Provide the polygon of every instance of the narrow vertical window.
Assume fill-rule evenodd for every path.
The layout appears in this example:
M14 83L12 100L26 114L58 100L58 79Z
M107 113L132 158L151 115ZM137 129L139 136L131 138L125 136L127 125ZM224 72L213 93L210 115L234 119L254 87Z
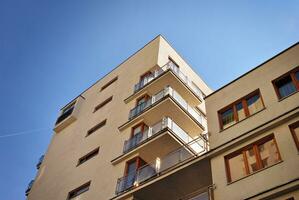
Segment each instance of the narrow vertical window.
M234 114L233 108L230 108L225 111L221 113L221 115L222 125L224 129L236 123L236 120Z

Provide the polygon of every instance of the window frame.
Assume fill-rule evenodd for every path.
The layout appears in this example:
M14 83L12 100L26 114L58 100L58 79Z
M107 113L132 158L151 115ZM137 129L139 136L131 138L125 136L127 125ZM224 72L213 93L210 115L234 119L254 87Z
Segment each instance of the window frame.
M145 128L146 127L148 126L143 122L141 122L137 124L131 128L131 133L130 138L132 138L136 135L134 135L134 130L139 127L141 126L141 132L143 136Z
M127 161L126 161L124 173L124 176L127 176L128 174L128 170L129 164L130 164L134 162L135 162L136 169L135 172L139 171L137 170L139 169L143 166L147 164L146 163L141 157L137 156L138 157L135 157Z
M113 96L111 96L96 106L95 107L93 113L94 113L109 103L113 100Z
M224 157L226 171L227 183L229 184L233 182L237 181L255 173L272 166L282 161L281 155L274 135L273 133L256 141L244 147L225 156ZM277 150L278 156L278 161L274 164L264 167L262 161L258 147L263 144L264 144L272 139L274 143ZM231 172L229 163L229 159L233 158L241 154L243 155L243 164L245 165L246 175L242 177L235 180L231 180ZM249 166L246 151L250 150L252 148L256 159L257 166L257 170L252 172L249 171Z
M96 148L85 155L79 158L78 161L77 166L81 165L82 164L91 159L99 154L100 147L98 147Z
M252 92L228 105L218 111L218 117L220 128L221 131L225 130L238 123L259 112L264 109L265 109L265 105L263 99L263 98L259 89L257 89ZM247 100L255 95L259 95L260 98L262 103L263 108L259 111L255 112L256 113L250 114L249 111L247 101ZM223 128L222 115L225 111L230 110L228 109L232 109L235 122L235 123L225 128ZM238 113L236 105L240 103L242 103L242 106L244 110L245 116L246 117L240 120L239 119Z
M86 192L90 189L91 181L89 181L80 186L74 189L68 193L67 200L69 200L73 199L78 196ZM84 191L78 194L72 194L77 192L83 189L85 189ZM86 186L86 190L85 188Z
M100 92L104 90L110 86L112 84L118 80L118 76L115 77L109 81L101 87Z
M291 132L292 136L298 151L299 151L299 139L296 134L294 130L295 128L299 128L299 121L297 121L289 125L289 128Z
M87 137L91 135L99 129L105 126L107 122L107 119L105 119L103 120L88 130L86 136L84 137Z
M299 72L299 66L298 66L293 69L289 71L284 74L273 80L272 79L272 84L274 88L276 95L278 99L278 100L282 100L294 94L299 91L299 80L296 79L295 74L295 73ZM287 77L288 76L290 76L293 84L294 84L294 85L296 89L296 91L286 96L282 97L281 98L281 93L280 95L279 90L276 84L277 82L278 81L279 81Z

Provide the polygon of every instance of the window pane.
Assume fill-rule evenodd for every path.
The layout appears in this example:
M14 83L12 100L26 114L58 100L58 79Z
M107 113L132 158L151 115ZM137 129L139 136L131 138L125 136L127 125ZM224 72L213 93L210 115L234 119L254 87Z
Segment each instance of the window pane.
M241 101L240 103L236 104L236 107L239 121L245 118L246 117L245 112Z
M246 155L248 163L249 171L250 173L254 172L258 170L258 167L256 158L253 148L248 149L250 150L246 150Z
M224 128L226 128L236 123L235 119L234 118L233 109L231 108L221 114L222 121L223 127Z
M243 156L243 154L240 154L234 157L228 160L230 173L231 181L233 181L241 178L245 176L246 175L246 171Z
M278 149L276 147L275 143L273 139L270 140L265 143L258 146L258 147L262 162L264 168L265 167L270 166L278 162L279 160L279 156Z
M296 76L297 81L299 81L299 72L298 70L295 74L295 78Z
M276 82L275 84L279 92L281 98L285 97L291 94L296 91L296 89L293 82L291 78L289 74L288 76Z
M251 115L261 110L262 108L263 110L263 106L261 98L259 94L257 94L247 99L247 104L249 112L250 116Z

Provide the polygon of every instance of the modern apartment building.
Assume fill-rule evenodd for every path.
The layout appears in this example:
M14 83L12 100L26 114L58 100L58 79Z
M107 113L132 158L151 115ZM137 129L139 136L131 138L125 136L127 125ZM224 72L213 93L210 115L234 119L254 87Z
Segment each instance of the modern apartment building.
M255 200L259 199L284 200L299 200L299 142L298 144L299 134L299 44L298 43L289 48L211 94L205 98L206 103L209 132L209 138L211 153L211 165L214 188L213 192L215 200L222 199L238 199Z
M228 84L213 92L163 37L159 35L64 107L62 108L55 125L53 137L45 156L40 159L37 165L38 170L37 175L26 192L29 200L96 200L210 200L269 199L290 200L299 199L299 81L299 43L296 44Z
M53 138L44 157L39 163L37 176L27 189L28 200L54 200L76 199L104 200L113 199L117 200L134 199L188 199L199 194L203 198L209 196L209 189L212 184L210 163L206 153L209 149L207 130L206 111L204 101L204 96L210 94L211 90L203 81L168 43L162 36L158 36L81 94L62 109L55 125ZM198 158L197 162L193 159Z

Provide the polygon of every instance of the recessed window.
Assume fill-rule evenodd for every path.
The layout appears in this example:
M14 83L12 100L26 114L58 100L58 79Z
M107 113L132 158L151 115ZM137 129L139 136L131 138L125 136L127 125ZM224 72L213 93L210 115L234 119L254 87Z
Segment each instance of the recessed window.
M95 156L99 153L99 147L95 149L79 159L78 162L77 166L85 162Z
M103 107L111 101L112 101L113 97L112 95L111 97L110 97L98 105L94 108L94 112L98 111L99 109Z
M63 109L55 124L58 124L64 120L71 115L74 109L75 105L76 102L74 102L72 103Z
M295 144L299 152L299 121L295 122L295 123L290 125L289 127L291 131Z
M256 90L250 94L238 100L232 104L222 109L218 112L219 116L221 130L227 128L240 121L256 113L264 108L264 105L259 90Z
M118 77L117 76L111 80L103 86L101 87L100 91L102 91L112 84L113 83L118 80Z
M89 130L88 131L86 137L90 135L105 125L107 120L106 119L102 121Z
M225 157L227 172L228 182L232 182L255 172L262 169L273 165L280 161L281 159L279 151L273 134L266 137L235 152Z
M298 91L299 89L299 67L296 68L284 75L273 81L273 84L275 88L276 93L279 99L281 99L290 95Z
M92 181L90 181L86 183L77 188L70 192L69 193L67 200L68 198L68 200L72 200L74 199L83 193L89 190L89 189L91 182Z

